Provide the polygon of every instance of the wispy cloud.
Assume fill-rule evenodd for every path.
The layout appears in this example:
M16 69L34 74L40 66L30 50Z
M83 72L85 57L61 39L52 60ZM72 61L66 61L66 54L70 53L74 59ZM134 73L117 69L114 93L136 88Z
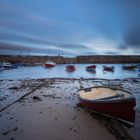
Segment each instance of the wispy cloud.
M121 53L109 51L107 52L106 52L103 54L110 55L119 55Z
M30 2L26 1L18 1L2 0L0 3L0 43L1 41L0 49L4 49L4 48L17 50L23 48L23 50L30 49L36 52L45 52L45 53L49 50L55 53L60 52L73 55L92 54L108 54L112 55L123 54L139 54L140 50L140 15L139 17L140 9L140 4L137 0L131 1L128 0L124 1L120 0L116 1L108 0L105 4L104 0L90 0L82 1L84 0L73 1L75 0L67 1L60 1L54 0L53 2L48 0L44 0L38 1L30 0Z
M11 6L11 5L4 3L3 2L0 6L0 10L2 14L3 13L10 17L14 17L12 18L16 17L23 18L25 20L25 24L27 22L33 22L37 23L41 25L44 25L48 27L50 26L54 26L57 25L57 22L53 19L46 16L43 16L36 13L30 10L25 9ZM14 19L17 21L19 20ZM5 18L8 20L6 17Z
M78 53L71 51L69 51L69 50L56 47L52 46L48 46L47 48L38 47L34 47L27 45L29 46L17 44L5 43L0 42L0 49L3 50L15 51L19 53L20 54L22 52L39 53L37 54L41 53L45 55L56 55L60 54L67 55L78 55Z

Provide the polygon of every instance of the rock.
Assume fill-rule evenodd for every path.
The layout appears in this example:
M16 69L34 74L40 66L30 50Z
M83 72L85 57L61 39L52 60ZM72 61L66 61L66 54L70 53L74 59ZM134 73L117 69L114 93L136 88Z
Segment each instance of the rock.
M57 94L50 94L48 95L44 94L43 96L45 97L56 98L55 95Z
M12 131L16 131L18 128L18 127L16 127L12 129L14 130Z
M12 117L8 118L11 120L14 118Z
M37 96L33 96L32 99L38 101L42 101L42 99L41 98Z
M55 116L54 120L57 121L58 120Z
M4 99L5 98L0 98L0 101L3 101Z
M39 113L41 114L44 113L40 111Z
M9 134L11 130L8 130L4 132L1 134L5 135Z
M78 133L80 133L75 129L73 129L73 132Z
M71 130L72 130L72 128L68 128Z
M8 88L10 89L15 90L18 90L18 87L14 86L12 87Z
M75 120L76 119L76 115L71 119Z

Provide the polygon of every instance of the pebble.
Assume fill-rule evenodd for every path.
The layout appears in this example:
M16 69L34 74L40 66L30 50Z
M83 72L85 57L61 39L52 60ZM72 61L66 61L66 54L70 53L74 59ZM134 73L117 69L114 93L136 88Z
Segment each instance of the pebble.
M11 130L8 130L2 133L4 135L8 135L6 134L10 133Z
M12 131L16 131L18 128L18 127L16 127L12 129L14 130Z

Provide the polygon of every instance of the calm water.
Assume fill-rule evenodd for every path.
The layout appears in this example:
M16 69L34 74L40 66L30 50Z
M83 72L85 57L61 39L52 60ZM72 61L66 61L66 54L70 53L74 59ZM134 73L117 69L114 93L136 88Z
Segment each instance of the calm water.
M29 79L46 78L82 78L80 77L87 78L95 78L112 79L116 79L133 78L140 78L140 76L137 69L132 71L124 70L122 68L122 64L96 64L97 68L96 69L96 73L91 73L86 71L85 68L87 66L91 64L74 64L76 68L76 71L72 72L68 72L65 70L66 64L59 64L52 68L45 68L42 66L36 66L20 67L16 68L18 69L14 69L8 70L0 71L0 79L23 79L27 78ZM113 72L103 72L102 67L104 65L109 66L113 66L115 67L115 71Z

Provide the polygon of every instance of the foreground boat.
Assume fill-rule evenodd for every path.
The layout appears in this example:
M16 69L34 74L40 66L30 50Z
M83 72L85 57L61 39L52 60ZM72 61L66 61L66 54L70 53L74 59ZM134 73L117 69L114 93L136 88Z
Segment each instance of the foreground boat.
M80 103L80 105L88 108L91 110L96 112L99 113L113 117L117 119L125 121L130 123L134 123L135 119L135 112L134 108L136 105L136 100L134 96L130 93L126 91L117 89L110 88L104 87L93 87L95 88L91 88L80 90L78 96Z
M71 72L75 71L76 69L74 65L67 65L66 67L66 71Z
M54 67L56 64L54 62L50 61L46 61L44 65L46 68Z

